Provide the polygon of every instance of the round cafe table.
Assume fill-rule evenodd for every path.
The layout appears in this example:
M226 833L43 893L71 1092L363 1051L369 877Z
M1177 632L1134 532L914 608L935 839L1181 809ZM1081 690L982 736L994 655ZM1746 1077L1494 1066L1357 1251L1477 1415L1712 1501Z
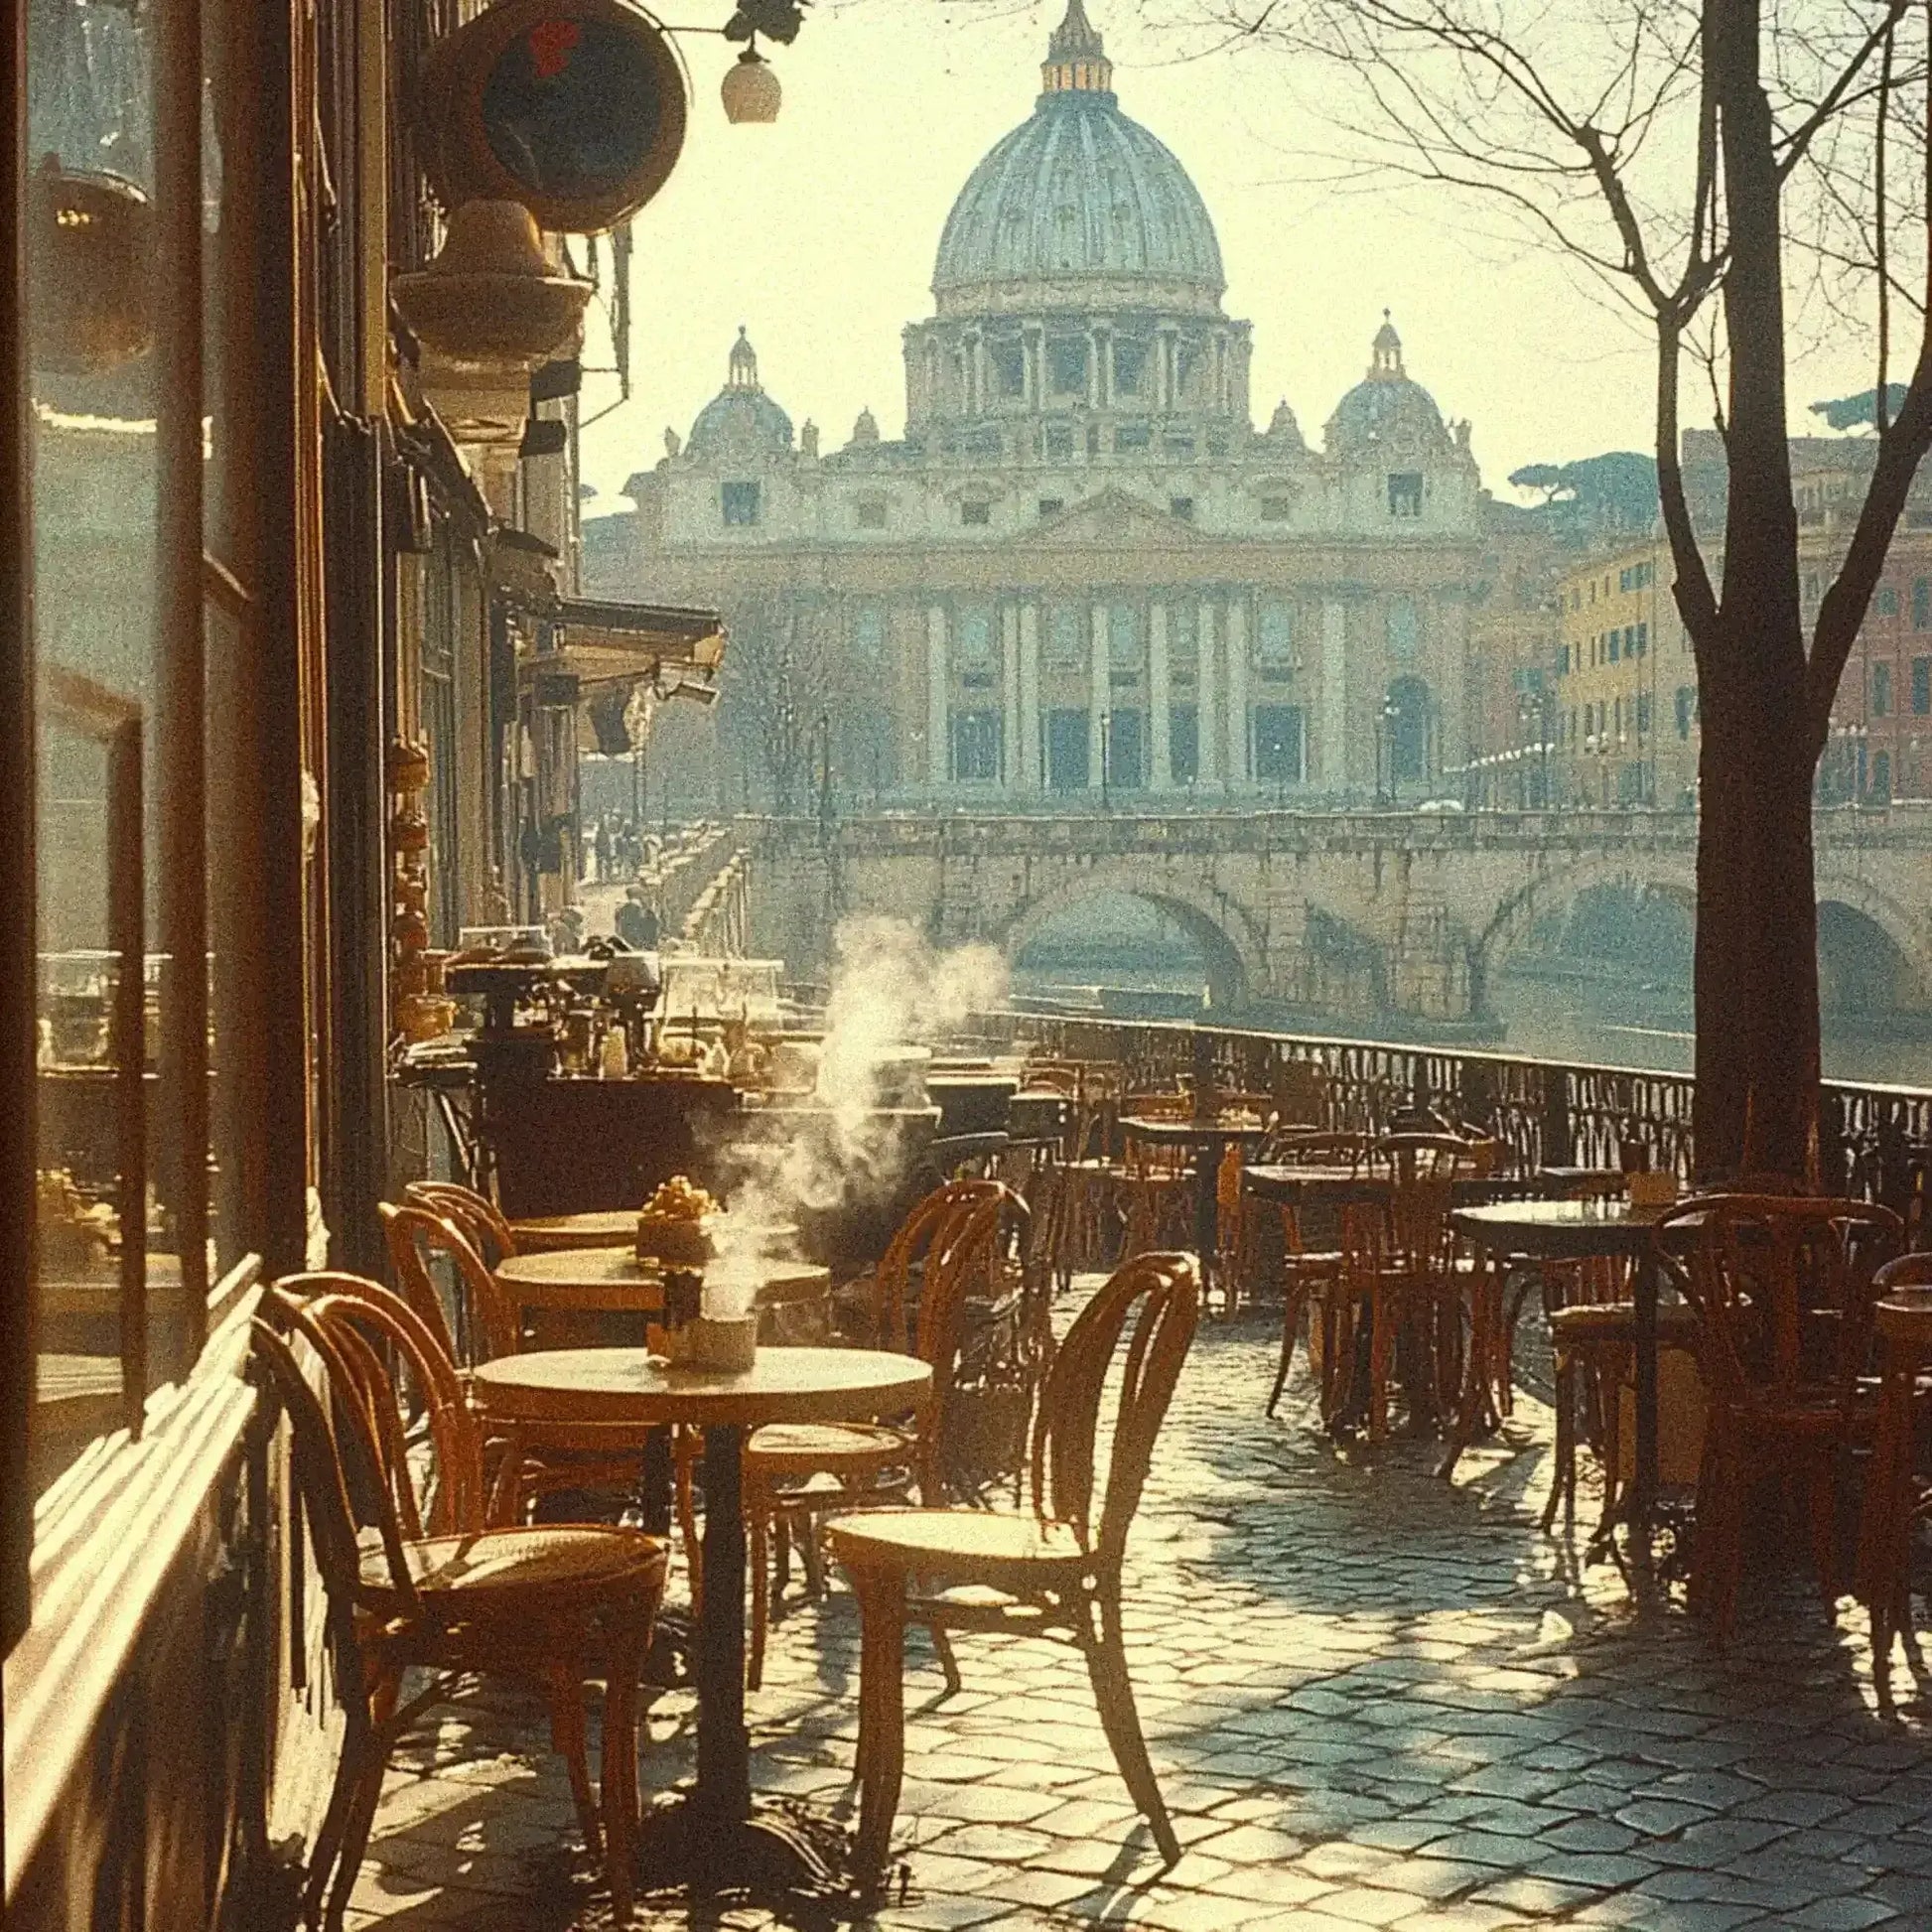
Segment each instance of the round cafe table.
M1345 1165L1319 1166L1262 1164L1246 1168L1243 1182L1249 1192L1264 1200L1299 1209L1310 1206L1334 1206L1381 1203L1393 1199L1394 1185L1391 1175Z
M1656 1222L1676 1205L1634 1207L1624 1198L1508 1201L1451 1209L1450 1225L1477 1249L1471 1343L1454 1438L1440 1473L1448 1477L1466 1445L1493 1422L1485 1374L1507 1316L1502 1306L1502 1277L1509 1261L1607 1257L1632 1259L1636 1383L1635 1470L1626 1517L1637 1562L1648 1564L1658 1475L1658 1310L1661 1261L1655 1237Z
M1126 1137L1153 1145L1186 1147L1194 1151L1194 1234L1203 1305L1215 1287L1218 1210L1217 1182L1223 1149L1232 1144L1245 1149L1261 1142L1268 1132L1266 1125L1252 1117L1165 1118L1123 1117L1119 1126ZM1225 1311L1233 1312L1233 1298L1223 1283Z
M630 1248L637 1232L638 1212L633 1209L610 1209L516 1219L509 1224L521 1256L570 1249Z
M834 1876L815 1848L777 1813L755 1811L750 1786L750 1740L745 1719L745 1613L747 1551L742 1502L742 1454L747 1431L768 1423L866 1420L911 1408L930 1391L931 1369L915 1357L881 1351L839 1348L761 1347L751 1370L723 1372L668 1366L637 1347L533 1351L484 1361L474 1372L474 1395L488 1421L507 1426L559 1423L621 1425L645 1433L671 1423L703 1430L704 1587L695 1675L698 1706L696 1782L688 1797L650 1820L659 1871L667 1859L694 1884L717 1888L776 1874L779 1882L821 1882Z
M598 1312L639 1311L654 1312L663 1309L663 1271L658 1263L639 1261L628 1248L590 1247L508 1256L493 1270L496 1281L520 1307ZM803 1262L767 1261L759 1264L755 1303L759 1308L820 1297L830 1289L829 1269Z

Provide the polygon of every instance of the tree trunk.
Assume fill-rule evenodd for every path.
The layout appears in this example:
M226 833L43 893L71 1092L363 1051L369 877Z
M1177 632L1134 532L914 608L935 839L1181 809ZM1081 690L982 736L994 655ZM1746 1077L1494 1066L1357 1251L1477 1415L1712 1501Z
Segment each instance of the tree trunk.
M1813 1164L1820 1064L1812 830L1812 761L1798 717L1778 730L1756 679L1726 694L1704 680L1698 874L1695 1147L1700 1174L1770 1173L1805 1178Z
M1780 199L1770 111L1759 80L1761 27L1758 0L1709 0L1706 16L1706 79L1718 106L1731 262L1724 285L1729 387L1726 439L1728 485L1721 607L1697 644L1703 728L1696 983L1696 1159L1703 1173L1773 1173L1804 1179L1814 1167L1820 1057L1811 801L1813 756L1786 415Z

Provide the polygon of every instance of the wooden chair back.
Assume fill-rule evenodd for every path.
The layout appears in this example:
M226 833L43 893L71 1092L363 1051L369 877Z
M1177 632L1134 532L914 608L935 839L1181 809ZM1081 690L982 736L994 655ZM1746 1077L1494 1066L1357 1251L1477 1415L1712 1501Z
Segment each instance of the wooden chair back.
M1033 1062L1024 1067L1021 1082L1021 1092L1053 1092L1067 1098L1077 1098L1081 1084L1081 1069L1075 1064L1063 1062Z
M1932 1252L1912 1251L1898 1256L1882 1265L1874 1274L1872 1284L1874 1301L1897 1290L1932 1287Z
M470 1533L484 1528L486 1499L481 1431L453 1361L409 1305L387 1288L359 1277L287 1277L276 1285L283 1297L302 1297L308 1317L336 1346L340 1360L356 1378L384 1446L387 1475L407 1536ZM433 1461L425 1474L426 1513L418 1500L406 1443L395 1427L402 1414L395 1370L405 1368L428 1427Z
M514 1230L497 1205L483 1194L457 1181L412 1181L404 1187L404 1202L428 1208L456 1224L491 1268L519 1252Z
M345 1365L334 1342L312 1321L302 1304L269 1289L251 1325L255 1359L262 1364L291 1424L293 1466L332 1612L350 1609L362 1596L362 1560L353 1495L375 1519L393 1589L407 1615L419 1611L420 1602L403 1548L404 1536L358 1376ZM316 1391L291 1345L298 1334L321 1360L325 1395Z
M1301 1167L1341 1167L1369 1175L1386 1175L1390 1171L1390 1155L1371 1135L1281 1126L1270 1136L1254 1159L1256 1165L1281 1165Z
M454 1221L429 1208L383 1202L377 1210L401 1295L453 1361L466 1364L517 1352L520 1340L517 1310L499 1287L481 1254ZM439 1254L451 1261L463 1347L453 1338L430 1264Z
M1199 1288L1193 1260L1179 1253L1148 1253L1125 1262L1079 1312L1060 1343L1041 1392L1033 1453L1033 1505L1039 1517L1068 1523L1116 1580L1131 1523L1138 1509L1155 1445L1197 1324ZM1123 1367L1106 1484L1097 1535L1092 1528L1096 1438L1106 1379L1131 1316L1133 1324Z
M922 1267L927 1274L955 1246L976 1211L989 1202L998 1202L1008 1191L997 1180L968 1178L945 1182L914 1203L891 1241L873 1276L872 1319L874 1345L901 1352L908 1351L911 1331L910 1293L913 1269Z
M1393 1246L1414 1265L1435 1272L1446 1266L1452 1246L1449 1217L1453 1201L1453 1180L1474 1174L1476 1158L1470 1143L1457 1136L1438 1133L1406 1133L1387 1136L1382 1146L1393 1166L1394 1187L1390 1213Z
M1902 1221L1891 1209L1859 1200L1760 1194L1720 1194L1692 1198L1659 1218L1657 1240L1667 1257L1689 1244L1677 1271L1699 1315L1701 1375L1716 1400L1778 1407L1814 1407L1827 1396L1847 1404L1869 1351L1875 1275L1901 1246Z

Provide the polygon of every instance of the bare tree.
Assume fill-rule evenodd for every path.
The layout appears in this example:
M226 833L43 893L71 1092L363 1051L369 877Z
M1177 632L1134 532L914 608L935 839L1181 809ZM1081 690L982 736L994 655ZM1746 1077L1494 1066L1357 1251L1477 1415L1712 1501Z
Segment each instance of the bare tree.
M1675 567L1674 597L1696 654L1703 720L1697 958L1697 1148L1705 1172L1815 1173L1820 1063L1811 792L1837 690L1920 460L1932 444L1932 342L1927 333L1927 0L1204 0L1233 41L1283 51L1315 75L1350 162L1483 198L1613 292L1655 339L1655 448L1662 512ZM1878 398L1869 482L1845 558L1807 632L1801 601L1785 391L1788 337L1802 325L1868 331ZM1679 395L1687 364L1704 366L1728 463L1728 492L1717 581L1692 522L1680 464ZM1907 319L1913 366L1895 411L1887 373L1901 315Z
M744 802L785 815L816 808L812 755L827 697L830 668L823 627L812 611L781 595L760 595L735 605L730 616L731 646L727 656L721 713L743 776Z

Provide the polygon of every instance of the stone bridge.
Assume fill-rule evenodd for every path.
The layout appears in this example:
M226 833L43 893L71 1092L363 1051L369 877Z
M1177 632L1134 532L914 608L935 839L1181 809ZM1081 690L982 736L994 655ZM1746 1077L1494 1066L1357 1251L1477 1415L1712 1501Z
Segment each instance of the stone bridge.
M1391 1013L1449 1026L1487 1018L1487 990L1531 933L1593 887L1620 886L1694 902L1695 821L1689 814L1640 811L1416 814L1393 811L1325 813L1263 811L1168 815L879 816L833 822L742 819L738 839L752 857L752 945L807 973L825 961L831 929L842 916L883 912L907 917L939 944L993 943L1013 959L1057 914L1101 893L1125 893L1164 908L1198 941L1217 1008L1264 1001L1339 1019ZM1867 1011L1932 1011L1932 808L1896 806L1887 811L1833 810L1816 821L1821 956L1827 990Z

